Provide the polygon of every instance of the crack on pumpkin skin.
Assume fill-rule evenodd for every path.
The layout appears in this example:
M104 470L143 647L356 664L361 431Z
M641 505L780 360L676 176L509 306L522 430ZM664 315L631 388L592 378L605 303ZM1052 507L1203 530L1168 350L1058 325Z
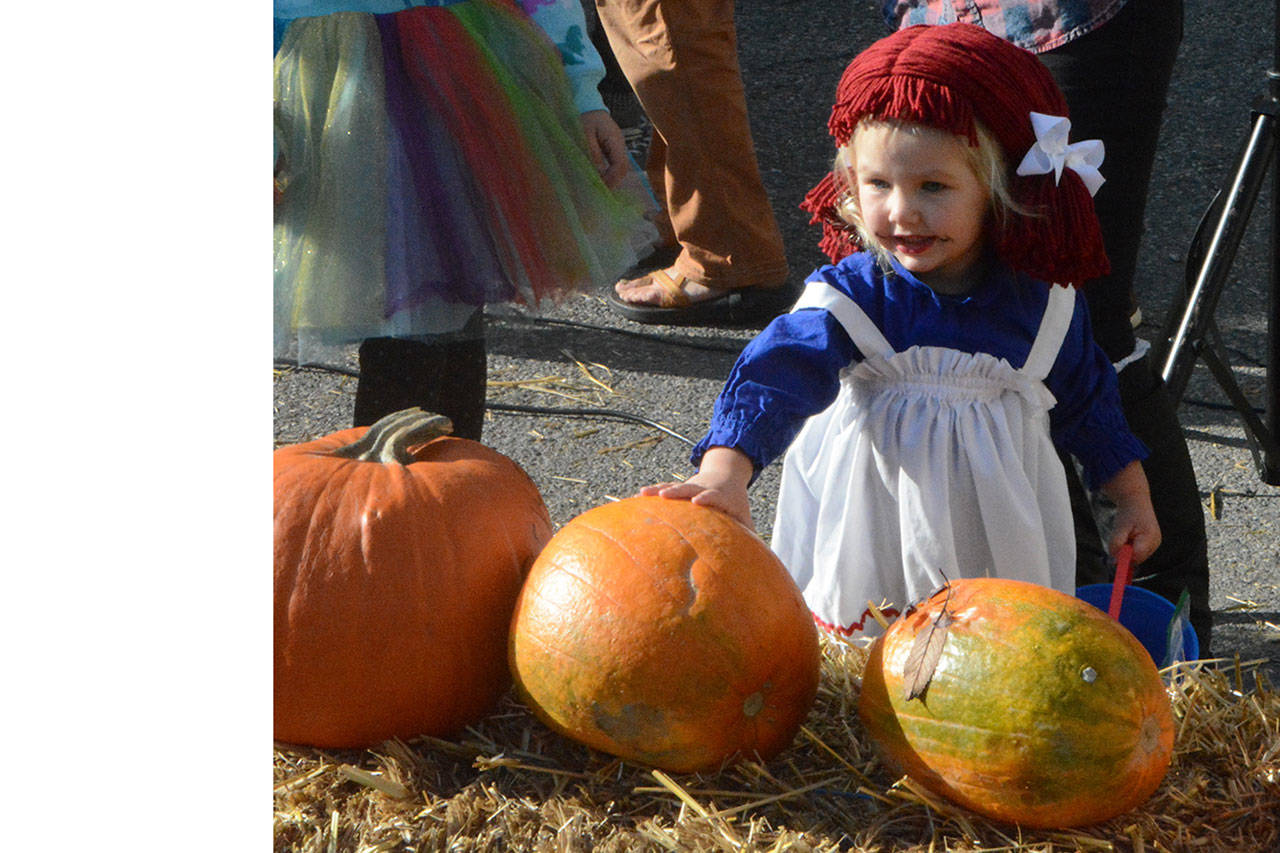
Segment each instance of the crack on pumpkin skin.
M686 535L685 531L665 518L657 515L646 514L644 519L650 523L661 524L675 534L691 556L684 572L690 594L683 608L683 615L690 615L697 601L699 590L694 578L694 568L701 559L701 554L698 548Z
M624 542L612 535L608 531L579 522L579 529L584 532L588 532L596 535L618 549L633 566L645 566L646 561L639 559L634 552L629 549ZM601 590L601 594L617 609L621 612L627 612L630 608L611 598ZM564 570L557 562L556 567ZM597 588L588 584L589 588L595 589ZM576 550L582 546L576 546Z
M663 518L652 516L645 516L644 521L660 523L676 534L689 556L688 562L683 571L671 571L672 578L682 576L689 593L680 604L679 616L691 616L697 602L699 589L694 579L694 569L701 559L699 551L680 529ZM641 568L649 568L649 561L640 558L620 540L606 531L599 528L583 525L580 529L596 534L619 550L634 567ZM611 599L609 600L621 613L631 609Z
M683 574L686 583L689 589L689 594L680 615L686 617L692 616L699 594L699 589L694 576L694 569L700 558L697 552L693 551L692 555L684 569Z

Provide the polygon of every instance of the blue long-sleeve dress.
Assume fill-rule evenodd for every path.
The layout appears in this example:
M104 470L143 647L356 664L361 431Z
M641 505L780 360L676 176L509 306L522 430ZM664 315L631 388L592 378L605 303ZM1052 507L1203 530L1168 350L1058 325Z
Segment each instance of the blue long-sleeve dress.
M1085 303L1075 292L1014 274L996 263L978 287L962 297L940 296L897 265L886 274L869 254L857 254L813 274L796 311L777 319L744 349L715 405L711 427L693 451L695 465L709 446L736 447L761 468L786 451L772 545L797 581L818 621L844 633L875 632L867 599L893 613L942 585L946 578L987 575L1022 578L1070 592L1074 587L1074 535L1058 447L1079 458L1091 486L1102 483L1147 451L1128 428L1120 410L1114 368L1092 340Z

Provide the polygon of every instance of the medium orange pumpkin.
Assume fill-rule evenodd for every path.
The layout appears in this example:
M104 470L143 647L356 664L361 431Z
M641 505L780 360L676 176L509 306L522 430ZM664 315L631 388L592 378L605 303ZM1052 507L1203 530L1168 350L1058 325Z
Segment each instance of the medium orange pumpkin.
M859 716L883 758L895 772L907 774L929 790L988 817L1036 828L1059 828L1091 824L1119 815L1142 804L1163 780L1172 755L1173 723L1171 704L1155 665L1139 641L1101 610L1050 588L1012 580L976 578L954 581L894 622L870 647L859 702ZM907 700L907 683L916 667L910 657L918 635L946 622L940 649L923 695Z
M274 451L274 733L276 740L332 748L369 746L391 737L449 734L487 714L510 683L506 660L507 633L514 604L526 570L551 533L548 514L537 487L513 461L475 441L445 436L449 420L417 409L390 415L368 428L356 428Z
M558 531L534 563L517 603L510 638L510 661L518 694L551 729L589 746L643 764L677 772L712 770L741 756L766 760L790 744L814 701L818 684L820 657L816 627L798 589L778 559L754 533L721 512L679 500L637 496L595 508L576 517Z

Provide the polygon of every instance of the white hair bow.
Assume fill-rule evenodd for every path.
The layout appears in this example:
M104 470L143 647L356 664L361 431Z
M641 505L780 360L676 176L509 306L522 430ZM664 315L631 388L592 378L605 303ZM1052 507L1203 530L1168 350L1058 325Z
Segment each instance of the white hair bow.
M1099 138L1067 144L1071 121L1065 117L1047 115L1032 111L1030 115L1036 139L1017 168L1016 173L1021 176L1053 172L1056 186L1064 168L1070 169L1078 174L1092 196L1105 181L1098 168L1102 164L1104 156L1104 144Z

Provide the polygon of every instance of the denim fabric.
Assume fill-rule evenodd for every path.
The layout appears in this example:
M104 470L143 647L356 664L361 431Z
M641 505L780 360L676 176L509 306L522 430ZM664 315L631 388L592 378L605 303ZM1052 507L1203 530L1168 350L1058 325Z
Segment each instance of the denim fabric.
M1052 50L1100 27L1112 18L1127 0L884 0L881 5L882 13L891 30L921 24L933 25L960 22L976 25L1020 47L1036 52Z

